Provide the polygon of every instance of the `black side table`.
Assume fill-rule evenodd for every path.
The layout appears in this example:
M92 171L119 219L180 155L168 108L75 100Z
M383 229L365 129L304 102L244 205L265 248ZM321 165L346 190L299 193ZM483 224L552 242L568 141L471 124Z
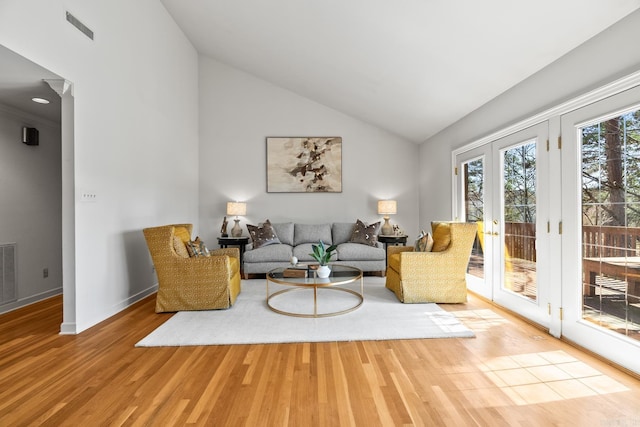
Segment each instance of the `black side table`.
M245 251L245 247L249 241L249 237L218 237L218 243L221 248L226 248L230 246L238 246L240 253L240 265L242 270L243 255Z
M378 235L378 241L384 244L385 254L385 267L387 264L387 258L386 254L388 245L391 244L396 245L401 244L404 246L406 246L408 235Z

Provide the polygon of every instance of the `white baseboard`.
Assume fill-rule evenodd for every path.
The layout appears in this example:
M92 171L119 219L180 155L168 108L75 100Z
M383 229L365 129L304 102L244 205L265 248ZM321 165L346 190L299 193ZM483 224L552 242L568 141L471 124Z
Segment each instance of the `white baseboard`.
M108 319L124 310L132 305L157 291L158 285L156 283L150 287L135 294L130 296L118 303L114 304L108 312L99 314L95 319L89 319L85 325L79 325L76 323L61 324L61 334L78 334Z
M125 300L113 307L116 311L113 313L115 314L127 308L137 302L158 291L158 285L156 284L152 286L131 296Z
M62 335L76 335L77 333L76 323L74 322L69 322L65 323L61 323L60 330L59 334Z
M56 289L26 298L22 299L0 306L0 314L7 313L27 306L34 303L56 296L61 295L63 292L62 288L56 288ZM137 302L156 292L158 288L157 284L150 287L131 296L112 307L111 313L107 318L112 316L127 308ZM60 326L60 335L74 335L82 331L78 331L76 322L63 322Z
M55 296L61 295L63 291L61 287L60 287L42 293L25 298L19 299L15 301L0 306L0 314L7 313L27 306L41 301Z

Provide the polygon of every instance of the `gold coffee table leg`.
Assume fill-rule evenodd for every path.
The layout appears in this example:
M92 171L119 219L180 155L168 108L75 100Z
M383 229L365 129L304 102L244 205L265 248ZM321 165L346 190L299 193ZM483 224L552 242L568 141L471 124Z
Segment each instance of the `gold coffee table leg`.
M298 317L314 318L334 316L344 314L355 310L363 304L364 298L364 283L362 271L354 267L336 265L329 278L318 279L314 272L312 278L302 277L296 275L292 277L284 277L283 274L286 268L281 267L274 269L267 273L266 278L266 304L273 311L280 314ZM297 312L291 312L279 309L272 305L272 299L280 295L295 291L312 290L313 290L313 309L311 313L307 310L301 313ZM331 312L321 313L318 312L318 288L326 289L328 291L336 291L348 293L357 297L356 303L345 309ZM289 286L290 288L283 289L270 294L269 285L269 281L281 285ZM360 291L340 287L355 282L360 279Z
M314 292L314 317L317 317L317 293L318 289L317 286L314 286L313 290Z
M327 288L322 288L328 291L334 291L345 292L356 296L357 300L356 304L344 310L317 314L317 303L316 296L317 288L314 288L314 311L312 314L291 312L282 310L275 307L271 304L271 301L274 297L291 292L300 291L304 291L304 288L293 288L285 289L275 292L267 297L267 306L273 311L280 314L297 317L310 318L318 318L335 316L345 314L355 310L361 306L364 300L363 295L364 294L350 289L334 287Z

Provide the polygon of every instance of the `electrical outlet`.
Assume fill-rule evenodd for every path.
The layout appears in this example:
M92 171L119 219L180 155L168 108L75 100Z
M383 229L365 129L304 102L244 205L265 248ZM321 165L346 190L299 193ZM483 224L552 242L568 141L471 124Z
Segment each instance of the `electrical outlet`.
M97 201L97 194L94 192L86 191L82 191L80 195L80 200L84 202L93 202Z
M48 278L49 274L49 272L48 268L44 268L43 271L43 278Z

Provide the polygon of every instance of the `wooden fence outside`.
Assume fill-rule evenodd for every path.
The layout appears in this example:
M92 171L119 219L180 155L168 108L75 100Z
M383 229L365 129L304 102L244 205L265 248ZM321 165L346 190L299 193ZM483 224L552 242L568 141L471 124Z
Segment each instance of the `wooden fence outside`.
M516 258L536 262L536 257L535 241L536 239L536 223L521 223L509 222L505 224L505 245L509 255L512 258Z
M640 228L616 226L582 226L583 241L583 258L627 257L634 257L640 255Z
M583 258L628 257L635 257L640 256L640 228L616 226L582 226ZM505 223L505 245L510 257L531 261L536 261L535 236L535 223L512 223Z

